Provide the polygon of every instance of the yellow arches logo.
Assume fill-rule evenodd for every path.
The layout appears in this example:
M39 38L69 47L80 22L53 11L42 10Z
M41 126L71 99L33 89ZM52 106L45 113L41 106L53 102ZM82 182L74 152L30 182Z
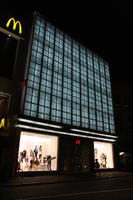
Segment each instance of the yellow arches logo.
M7 22L6 27L8 28L9 27L11 22L12 22L13 26L12 25L13 30L17 30L16 29L18 25L19 34L22 34L22 27L20 21L15 21L15 19L14 18L10 18Z
M0 121L0 129L4 128L5 129L9 128L11 120L6 118L2 118Z
M5 127L5 118L2 118L0 122L0 128Z

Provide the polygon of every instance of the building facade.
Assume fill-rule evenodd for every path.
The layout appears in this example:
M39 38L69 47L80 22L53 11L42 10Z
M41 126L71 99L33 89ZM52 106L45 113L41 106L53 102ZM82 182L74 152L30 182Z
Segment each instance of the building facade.
M133 134L132 136L133 130L133 114L132 116L133 108L133 103L132 87L129 87L129 85L123 84L121 82L121 85L117 84L113 85L115 87L111 89L113 89L114 103L115 122L116 132L119 138L118 144L119 164L119 169L125 171L133 171L133 150L132 146L133 140Z
M5 176L10 176L8 175L12 173L11 167L12 165L12 161L14 161L13 157L12 146L12 142L14 139L12 136L11 131L13 124L13 119L14 113L19 113L19 104L15 103L20 101L18 97L20 94L19 76L17 75L21 72L20 67L22 52L23 39L18 33L18 26L16 23L14 18L12 18L6 17L8 18L4 19L3 20L1 16L0 25L0 78L0 158L1 162L0 167L0 177ZM16 24L16 29L12 30L14 24ZM10 21L10 27L6 26ZM19 73L18 72L19 69Z
M115 168L115 146L117 138L115 132L114 119L109 64L93 52L53 25L46 20L39 13L34 13L33 23L31 31L31 36L29 40L26 62L23 67L24 71L23 80L23 86L21 92L21 97L18 102L20 110L16 113L15 123L11 131L14 138L14 157L12 163L12 172L42 172L89 172L93 169L95 160L98 159L100 164L100 169L111 169Z

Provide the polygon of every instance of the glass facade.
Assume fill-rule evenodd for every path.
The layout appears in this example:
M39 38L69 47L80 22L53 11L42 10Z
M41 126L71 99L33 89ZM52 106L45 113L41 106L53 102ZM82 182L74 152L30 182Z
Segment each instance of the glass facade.
M36 15L32 40L31 53L29 64L29 68L27 80L26 93L24 107L24 113L25 115L60 123L73 126L85 128L92 130L94 130L111 133L115 133L111 88L109 66L105 61L73 39L43 19L43 17Z

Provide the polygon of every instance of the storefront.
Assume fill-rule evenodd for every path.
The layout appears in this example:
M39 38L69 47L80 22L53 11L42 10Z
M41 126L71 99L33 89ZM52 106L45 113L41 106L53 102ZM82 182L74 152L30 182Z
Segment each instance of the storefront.
M28 132L22 131L20 137L19 147L18 158L18 165L19 171L24 171L22 172L29 171L46 171L57 170L57 160L58 152L57 154L58 146L58 137L44 134L39 134L31 132Z
M100 169L111 169L115 168L114 153L114 143L118 137L112 136L104 135L104 137L97 137L94 135L100 135L97 133L88 132L88 135L81 133L83 132L78 133L77 130L72 129L68 131L63 131L61 127L56 125L44 123L38 121L34 121L27 119L22 118L18 118L18 124L14 126L21 129L18 129L20 136L18 140L17 163L18 161L17 168L17 172L33 172L33 174L36 172L44 172L42 173L49 172L59 172L63 173L68 172L91 172L93 169L95 160L98 159L100 165Z

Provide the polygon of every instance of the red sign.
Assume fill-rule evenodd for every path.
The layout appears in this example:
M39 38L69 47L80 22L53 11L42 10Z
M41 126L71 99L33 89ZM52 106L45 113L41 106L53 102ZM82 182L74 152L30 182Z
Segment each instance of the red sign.
M22 80L21 82L21 86L22 88L26 86L27 82L27 80Z
M76 139L76 145L80 145L80 139Z

